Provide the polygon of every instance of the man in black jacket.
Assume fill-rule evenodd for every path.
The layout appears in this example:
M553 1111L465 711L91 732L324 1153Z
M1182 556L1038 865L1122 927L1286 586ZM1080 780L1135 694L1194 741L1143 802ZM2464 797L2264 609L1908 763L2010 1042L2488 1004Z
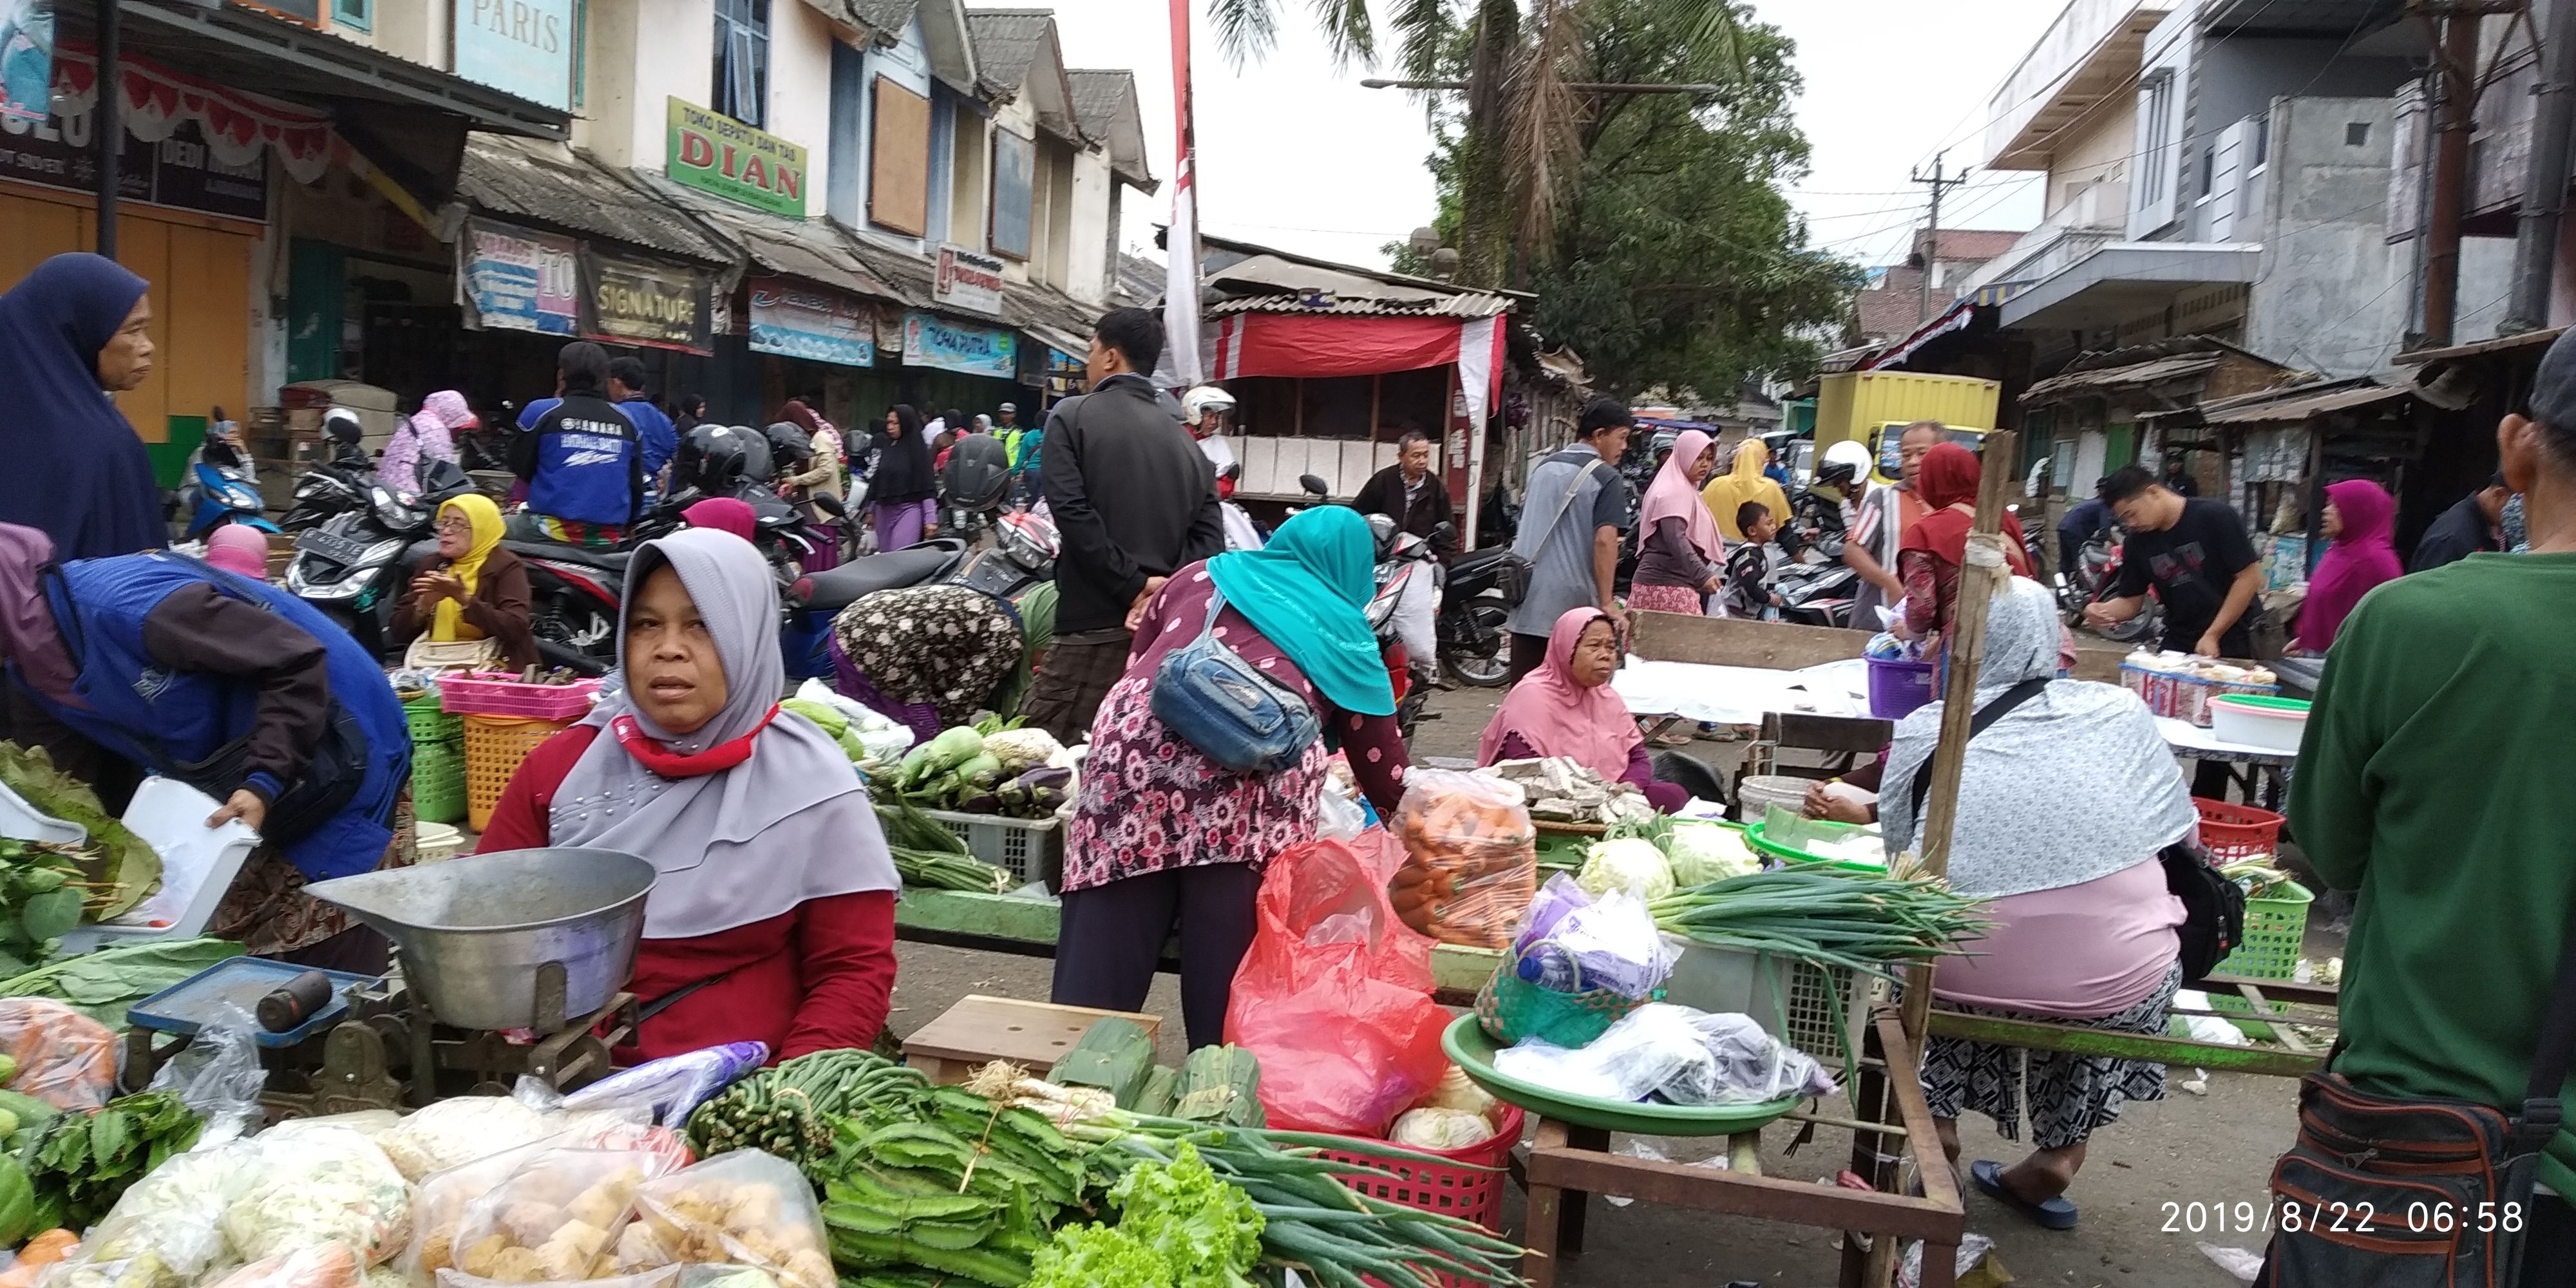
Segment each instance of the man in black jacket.
M2421 573L2467 558L2470 554L2501 550L2501 515L2512 492L2499 473L2482 490L2472 493L2444 511L2423 533L2414 550L2409 573Z
M1398 464L1377 472L1359 491L1353 506L1363 514L1384 514L1396 521L1398 529L1433 541L1435 553L1445 561L1458 549L1454 529L1447 537L1435 538L1433 533L1440 523L1453 521L1452 503L1445 485L1432 474L1433 447L1427 435L1415 429L1400 436Z
M1055 575L1059 595L1055 639L1023 708L1027 721L1068 743L1086 735L1103 698L1124 673L1130 645L1130 621L1173 570L1223 551L1223 530L1212 464L1163 402L1148 377L1164 348L1163 326L1151 311L1122 307L1102 316L1086 362L1092 392L1066 399L1051 409L1044 432L1040 466L1043 494L1062 539Z

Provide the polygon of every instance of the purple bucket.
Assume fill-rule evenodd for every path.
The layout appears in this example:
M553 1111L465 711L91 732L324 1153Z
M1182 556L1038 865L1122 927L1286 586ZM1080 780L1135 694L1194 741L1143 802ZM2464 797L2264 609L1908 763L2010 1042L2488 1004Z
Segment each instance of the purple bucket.
M1914 662L1869 657L1864 659L1868 669L1867 689L1872 715L1877 718L1891 720L1899 719L1930 702L1936 663L1931 661Z

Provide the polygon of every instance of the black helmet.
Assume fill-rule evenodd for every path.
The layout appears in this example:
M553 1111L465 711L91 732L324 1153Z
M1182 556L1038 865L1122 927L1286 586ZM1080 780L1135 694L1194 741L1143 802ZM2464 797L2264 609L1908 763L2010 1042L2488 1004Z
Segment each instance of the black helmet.
M1008 450L998 437L985 433L975 433L959 438L951 448L941 479L941 486L951 503L973 509L983 509L999 502L1006 491L1010 475Z
M812 438L804 429L790 422L778 422L767 425L764 434L770 446L774 465L779 472L795 471L800 472L810 463L813 453Z
M693 488L708 496L731 496L742 483L767 481L770 446L762 435L743 427L703 424L688 431L676 450L673 463L674 487Z

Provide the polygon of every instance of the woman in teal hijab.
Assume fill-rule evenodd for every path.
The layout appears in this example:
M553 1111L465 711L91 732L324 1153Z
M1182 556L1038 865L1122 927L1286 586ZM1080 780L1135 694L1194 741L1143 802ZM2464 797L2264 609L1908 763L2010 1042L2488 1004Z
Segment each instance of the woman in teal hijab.
M1315 838L1331 750L1320 740L1290 769L1270 774L1243 773L1220 766L1167 728L1152 713L1149 687L1164 657L1204 629L1311 706L1380 814L1391 814L1401 797L1409 757L1396 725L1391 680L1363 611L1373 591L1373 542L1365 519L1346 507L1321 507L1303 512L1282 525L1263 551L1226 554L1178 569L1147 603L1124 676L1106 697L1095 720L1067 839L1053 1001L1129 1012L1143 1005L1165 943L1179 932L1183 1011L1192 1047L1221 1041L1231 980L1252 938L1261 871L1283 849ZM1210 623L1210 602L1221 591L1225 604Z

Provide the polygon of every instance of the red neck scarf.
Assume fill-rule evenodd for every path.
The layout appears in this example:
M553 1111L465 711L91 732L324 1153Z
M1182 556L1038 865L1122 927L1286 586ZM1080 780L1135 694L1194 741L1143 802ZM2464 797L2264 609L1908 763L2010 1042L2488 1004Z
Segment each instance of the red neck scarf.
M609 725L622 747L647 770L663 778L694 777L721 772L739 766L751 756L754 741L777 716L780 708L774 703L749 733L695 754L676 752L645 734L632 716L618 716Z

